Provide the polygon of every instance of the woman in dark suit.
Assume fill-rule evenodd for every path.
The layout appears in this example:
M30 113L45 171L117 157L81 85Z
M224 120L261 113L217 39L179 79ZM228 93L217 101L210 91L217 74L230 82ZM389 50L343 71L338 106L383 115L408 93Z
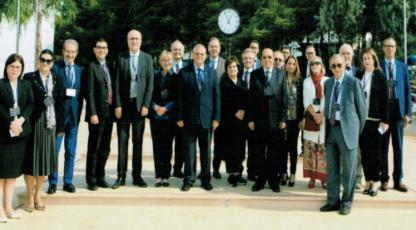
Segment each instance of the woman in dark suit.
M287 99L288 104L287 107L287 124L285 132L285 146L287 150L284 155L285 159L283 167L284 167L282 171L285 172L282 177L281 185L286 185L288 177L287 170L287 158L288 156L287 151L290 155L290 172L289 187L293 187L295 183L295 178L298 152L297 151L299 131L299 123L303 118L303 82L301 76L300 69L297 60L294 56L289 56L285 62L285 67L286 79L285 84L286 90L285 96Z
M246 184L246 180L242 178L240 172L245 154L245 138L244 134L245 128L243 119L245 114L246 106L246 93L245 86L241 79L237 77L239 68L239 62L237 58L231 55L226 61L225 66L226 72L221 79L220 85L221 95L221 122L218 128L215 132L217 142L214 144L219 146L223 151L223 155L226 165L226 170L229 175L228 182L234 187L236 187L238 183Z
M154 161L155 167L156 187L164 186L165 187L169 186L169 180L171 168L172 146L176 128L174 113L175 105L174 100L176 96L177 86L177 79L178 77L172 70L173 57L171 52L165 50L160 54L159 61L161 70L156 73L154 77L154 86L151 105L150 108L150 123L153 145Z
M360 79L365 94L368 112L368 116L363 130L360 136L359 142L360 146L363 167L366 183L364 193L373 196L377 195L380 182L380 175L382 143L383 134L388 128L388 117L387 113L388 101L388 90L385 76L380 67L379 61L375 52L372 48L367 48L363 50L362 59L364 70L358 72L356 76Z
M25 179L27 191L27 202L25 210L32 213L33 209L44 211L45 206L41 198L41 192L45 180L45 176L49 175L57 171L57 158L55 152L55 141L57 133L64 133L64 105L65 93L62 79L51 72L54 60L54 55L52 51L46 49L40 52L38 60L38 70L24 75L24 79L31 83L35 102L32 114L29 119L32 125L32 133L29 138L26 154L23 172L25 175Z
M22 57L17 54L12 54L7 58L4 70L4 78L0 80L0 196L3 201L0 205L0 222L7 222L6 216L11 219L18 219L21 217L13 210L12 201L16 180L22 173L26 145L28 136L31 130L29 119L32 112L33 104L33 95L30 83L20 79L24 69L24 62Z

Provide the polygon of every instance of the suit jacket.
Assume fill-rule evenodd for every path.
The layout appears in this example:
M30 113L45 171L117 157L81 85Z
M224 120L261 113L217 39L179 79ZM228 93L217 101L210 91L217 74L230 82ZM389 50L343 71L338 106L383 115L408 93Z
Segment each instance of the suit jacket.
M201 90L199 90L194 64L190 64L181 70L179 74L179 85L177 97L177 121L183 120L185 126L195 126L200 125L204 128L207 129L211 128L211 124L213 120L220 121L220 108L221 110L220 93L218 78L216 72L207 65L204 66L204 82Z
M224 59L221 57L218 58L218 63L216 71L217 77L220 79L223 75L225 72L225 59ZM206 59L205 64L209 66L211 60L210 57Z
M95 61L90 62L86 70L87 93L86 94L87 108L86 112L85 121L90 122L90 116L96 115L100 118L104 118L108 117L113 118L113 112L114 110L112 105L109 105L108 98L108 93L109 89L106 81L107 77L102 69L101 64L98 60L93 60ZM110 66L106 62L106 67L108 72L110 76L111 90L113 90L113 97L114 99L113 80L113 72Z
M365 98L363 90L360 83L357 79L353 77L348 75L344 75L343 83L342 83L340 95L340 120L342 132L347 148L351 150L358 147L359 134L360 134L364 126L367 116L367 112ZM324 90L325 96L325 116L328 120L330 116L329 110L331 103L331 98L335 80L334 76L326 81L325 82ZM326 140L329 135L330 123L326 121Z
M296 105L296 121L300 121L303 119L304 115L303 96L303 81L300 77L300 79L294 82L294 83L296 87L297 98ZM288 83L286 76L285 75L284 86L286 88L285 93L285 99L288 103L289 101L289 92L287 91Z
M373 118L380 119L384 123L388 123L388 89L386 79L386 77L382 71L378 69L374 70L371 82L370 97L368 109L368 117ZM361 81L364 75L365 70L360 70L356 73L356 77Z
M10 84L8 79L6 77L0 80L0 143L8 143L11 139L9 131L9 126L14 118L10 116L10 108L14 108L14 98L12 88ZM20 117L24 117L25 121L22 127L23 131L18 137L23 137L28 135L31 131L30 120L30 116L32 112L34 100L33 99L33 94L30 83L22 80L18 80L17 88L18 100L18 105L20 109Z
M237 85L226 75L221 79L220 85L221 97L221 126L227 123L234 123L239 120L235 116L238 110L246 110L247 105L246 100L247 91L245 85L241 79L237 78Z
M284 72L273 68L271 80L269 84L263 68L255 69L251 74L250 85L248 96L248 118L249 122L254 121L256 129L269 129L267 128L277 129L280 122L286 122L287 119L286 115L287 111L287 102L285 96L286 87L284 87ZM264 92L268 85L270 87L272 94L271 96L265 96Z
M178 75L171 70L164 77L162 71L157 72L154 77L154 86L152 100L150 110L150 119L160 119L167 120L176 121L175 117L176 113L176 103L175 101L177 97L178 85ZM167 111L163 116L158 116L154 108L156 104L160 106L166 107Z
M65 120L74 121L75 125L79 125L80 117L83 105L83 100L85 96L85 85L84 78L82 74L82 68L76 64L74 64L75 74L75 82L73 87L76 91L76 96L74 97L65 96L64 106L65 116ZM62 79L65 89L71 88L69 81L69 77L66 72L66 63L63 60L55 62L55 63L52 69L52 72ZM68 118L72 116L72 120Z
M396 94L398 98L399 104L400 113L402 120L404 117L404 115L408 115L410 119L411 118L412 112L412 105L411 86L409 77L410 75L408 70L408 66L404 63L396 60L394 61L395 71L396 83L395 88ZM387 76L388 70L386 66L385 60L383 59L380 64L382 69L386 76Z
M306 79L307 78L306 73L307 75L307 66L308 62L306 57L303 55L299 57L298 56L297 60L299 64L300 72L303 79Z
M154 75L153 68L153 64L151 56L145 52L140 51L139 58L139 62L138 66L139 72L137 78L136 77L137 84L136 107L138 112L144 107L149 108L150 106L153 89L153 81ZM130 84L131 80L130 63L130 56L129 52L125 52L120 54L116 62L116 67L114 83L114 104L115 108L122 107L127 104L130 99Z
M29 73L25 74L23 78L30 83L32 88L34 100L34 104L32 113L30 119L32 125L36 123L40 118L42 113L47 110L47 108L44 103L46 96L47 92L43 84L39 71ZM51 72L53 81L53 88L52 95L54 102L55 115L56 125L56 133L64 132L65 110L64 107L65 95L65 91L64 84L61 78Z

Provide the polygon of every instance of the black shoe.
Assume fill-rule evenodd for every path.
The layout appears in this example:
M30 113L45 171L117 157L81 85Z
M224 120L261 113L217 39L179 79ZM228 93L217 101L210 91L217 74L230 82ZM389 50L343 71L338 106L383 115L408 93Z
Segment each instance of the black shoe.
M336 211L340 210L340 205L333 205L327 204L323 206L320 209L321 212L325 212Z
M201 179L201 175L200 172L197 176L197 179Z
M166 181L164 181L163 183L162 181L162 186L165 187L169 187L170 185L170 183Z
M137 178L139 179L133 179L133 183L131 184L141 187L147 187L147 185L143 179L141 178Z
M183 192L189 191L192 186L191 184L183 184L181 188L181 191L185 191Z
M397 183L399 184L394 184L394 189L401 192L407 192L408 190L408 188L402 183Z
M214 171L213 173L213 177L217 179L221 179L222 177L219 171Z
M339 210L339 214L342 215L347 215L351 212L351 208L349 207L344 206L340 208L342 209Z
M163 183L161 182L157 182L156 184L155 182L155 187L162 187L163 185Z
M369 195L370 193L370 189L365 189L363 192L364 195Z
M239 184L246 185L247 184L247 180L245 179L240 175L237 177L237 181Z
M125 178L118 178L112 186L113 189L116 189L120 187L121 186L125 186Z
M228 183L232 185L234 187L238 186L237 185L237 178L236 176L231 174L230 176L229 174L228 180L227 178Z
M180 171L174 171L173 176L179 178L184 178L184 173Z
M208 191L209 191L213 189L213 186L209 183L205 183L201 185L202 188Z
M294 187L295 183L296 182L289 182L288 185L288 187Z
M104 180L100 180L98 181L97 182L97 186L103 188L108 188L111 186Z
M369 193L370 196L374 197L378 195L378 190L373 191L372 189Z
M283 185L286 185L287 184L288 176L286 173L284 173L281 179L281 183L279 184Z
M95 184L88 184L87 187L88 190L94 191L98 190L98 186Z
M47 191L47 194L55 194L56 193L56 189L57 189L56 185L52 184L50 184Z
M383 191L384 192L388 190L388 182L382 182L380 187L380 191Z
M255 180L256 182L256 178L257 179L255 175L251 174L248 174L248 175L247 179L254 182Z
M278 186L275 186L271 187L272 191L276 193L279 193L280 191L280 186L276 185Z
M260 191L260 190L264 188L264 185L262 185L256 182L252 187L251 191L252 190L254 192Z
M70 193L75 193L76 190L73 184L66 184L63 186L63 190Z

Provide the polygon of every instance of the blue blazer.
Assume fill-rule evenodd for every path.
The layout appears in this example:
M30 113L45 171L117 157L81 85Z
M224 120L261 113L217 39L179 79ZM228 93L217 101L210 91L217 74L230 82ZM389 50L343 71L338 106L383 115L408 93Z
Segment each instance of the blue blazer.
M411 86L409 77L410 75L408 70L408 66L404 63L396 60L394 62L395 70L396 82L395 89L397 97L398 97L400 113L402 120L404 117L404 115L408 115L410 119L412 112L412 107ZM386 64L384 58L381 62L381 67L386 76L388 75L388 70L386 66Z
M75 82L73 87L76 91L76 96L74 97L65 96L64 104L65 118L65 124L69 122L74 121L74 125L78 125L80 120L80 116L82 109L83 104L82 102L84 95L82 83L83 81L81 71L82 73L81 67L74 63L75 75ZM69 78L66 73L66 67L65 63L62 59L61 61L57 61L54 65L52 69L53 73L55 74L63 80L64 84L65 92L66 96L66 89L71 88Z
M344 77L340 94L340 120L342 132L347 148L350 150L354 149L358 147L359 136L364 126L367 116L367 112L364 92L360 84L359 80L353 77L348 75L344 75ZM333 77L325 81L324 91L325 95L325 118L329 119L330 115L329 110L331 102L331 98L334 84L336 79ZM326 139L328 138L330 125L329 122L326 122Z
M194 126L201 125L203 128L207 129L211 128L211 124L213 120L220 121L220 115L221 101L219 84L216 72L207 65L204 66L204 80L203 87L199 91L197 79L195 72L194 64L190 64L180 70L179 75L179 84L177 96L177 121L183 120L185 126Z

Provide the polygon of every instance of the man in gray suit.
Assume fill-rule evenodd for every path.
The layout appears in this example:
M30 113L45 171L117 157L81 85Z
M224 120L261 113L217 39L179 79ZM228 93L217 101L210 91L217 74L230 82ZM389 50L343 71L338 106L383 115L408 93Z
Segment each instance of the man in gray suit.
M125 180L127 169L128 153L128 142L130 130L130 126L132 126L132 140L133 146L132 169L133 185L141 187L147 187L147 185L141 176L142 166L142 150L143 136L145 125L145 118L148 114L148 109L150 105L151 98L153 91L153 66L152 59L150 55L140 50L142 40L142 36L140 32L136 30L130 30L127 35L127 40L129 51L120 54L116 62L116 67L114 85L114 99L115 115L117 123L118 145L118 163L117 167L118 177L113 187L115 189L125 184Z
M339 54L334 54L330 60L330 67L335 77L326 81L324 86L325 100L325 116L328 120L326 123L326 133L327 175L327 204L321 207L319 211L326 212L339 210L340 215L349 215L353 199L357 162L357 152L359 135L364 126L367 115L366 105L364 93L360 84L359 80L349 75L345 74L345 60L343 56ZM342 199L339 198L340 188L340 161L343 169L343 190Z

